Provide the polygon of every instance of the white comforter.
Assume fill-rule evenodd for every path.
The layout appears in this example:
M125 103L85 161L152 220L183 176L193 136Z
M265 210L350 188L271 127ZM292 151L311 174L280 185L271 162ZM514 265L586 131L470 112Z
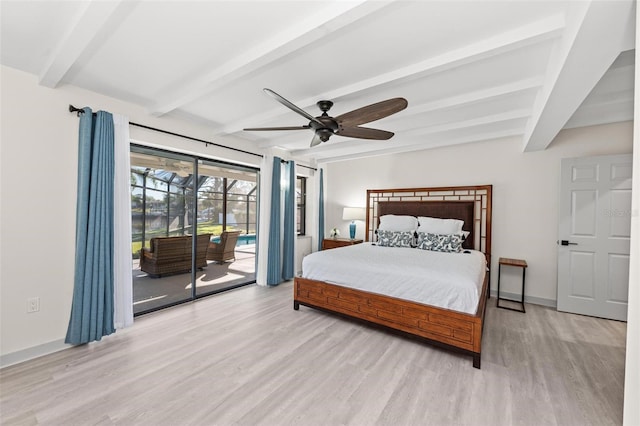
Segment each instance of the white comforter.
M473 250L466 253L446 253L410 248L382 247L366 242L364 243L312 253L303 259L303 277L399 298L471 314L476 312L486 269L485 257L483 253Z

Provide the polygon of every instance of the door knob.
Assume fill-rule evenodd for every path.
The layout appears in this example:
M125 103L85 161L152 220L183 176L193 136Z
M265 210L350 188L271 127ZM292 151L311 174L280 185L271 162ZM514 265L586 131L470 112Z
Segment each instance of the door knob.
M576 243L570 242L567 240L561 240L560 243L562 246L575 245L579 245Z

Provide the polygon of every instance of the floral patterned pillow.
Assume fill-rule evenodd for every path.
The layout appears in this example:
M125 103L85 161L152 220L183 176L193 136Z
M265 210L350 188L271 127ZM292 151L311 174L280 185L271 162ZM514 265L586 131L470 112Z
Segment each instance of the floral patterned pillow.
M390 247L412 247L414 240L414 231L392 231L378 230L378 238L377 243L379 246Z
M462 244L464 240L460 234L435 234L418 232L417 248L421 249L444 252L462 252Z

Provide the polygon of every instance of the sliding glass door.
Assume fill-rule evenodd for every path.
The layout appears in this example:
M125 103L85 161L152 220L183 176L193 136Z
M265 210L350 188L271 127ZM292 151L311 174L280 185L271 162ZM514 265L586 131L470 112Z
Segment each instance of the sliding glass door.
M257 171L236 166L222 165L209 161L203 160L197 165L201 182L198 188L197 196L198 202L198 230L212 234L212 242L208 256L210 263L213 267L203 270L197 288L197 295L207 294L255 280L256 229L257 207Z
M216 162L196 157L147 148L133 145L131 151L131 168L132 238L134 314L141 314L249 283L255 282L255 238L257 211L257 170L249 168ZM223 249L224 257L216 254ZM231 233L235 240L230 242Z

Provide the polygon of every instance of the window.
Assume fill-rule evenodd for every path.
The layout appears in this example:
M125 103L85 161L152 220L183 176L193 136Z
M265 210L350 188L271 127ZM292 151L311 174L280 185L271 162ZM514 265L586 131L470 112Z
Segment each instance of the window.
M298 176L296 180L296 193L297 215L297 235L305 235L306 211L306 184L307 178L302 176Z

